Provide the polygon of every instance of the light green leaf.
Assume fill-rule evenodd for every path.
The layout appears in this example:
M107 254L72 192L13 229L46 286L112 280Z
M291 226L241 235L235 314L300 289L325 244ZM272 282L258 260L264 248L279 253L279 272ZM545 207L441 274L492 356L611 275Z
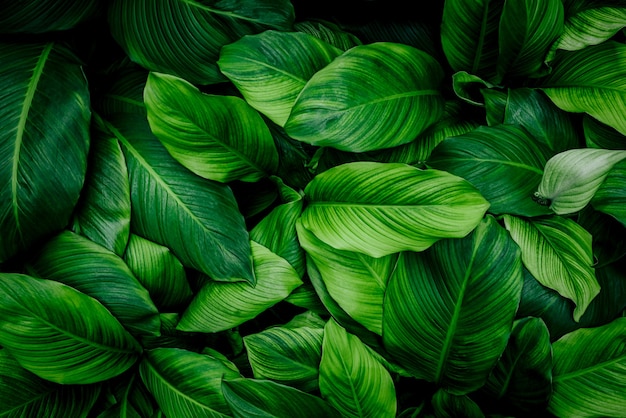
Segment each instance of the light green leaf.
M108 18L112 35L132 60L150 70L179 76L195 84L208 84L226 81L216 65L221 47L237 40L245 35L262 32L267 29L290 30L294 19L294 8L289 0L245 0L239 1L205 2L190 0L115 0L109 5Z
M4 261L48 235L65 227L78 200L86 172L89 137L90 105L86 79L76 57L66 48L56 43L38 44L22 43L18 44L0 43L0 83L3 100L0 109L0 124L3 128L0 137L0 154L3 162L0 166L0 261Z
M383 311L383 343L392 358L416 377L430 381L452 394L460 395L469 393L482 386L505 348L519 301L523 283L521 261L518 247L505 230L499 226L493 217L488 217L477 226L472 234L462 239L441 240L428 250L421 253L408 252L401 254L397 267L388 284Z
M596 328L581 329L565 335L553 344L554 356L554 391L548 410L557 416L593 417L598 416L622 416L626 407L626 399L623 394L626 386L626 318L618 318L609 324Z
M396 394L393 381L390 374L371 352L369 348L355 336L349 333L331 318L325 326L320 367L319 385L322 397L345 417L396 417Z
M98 0L88 0L77 2L70 0L37 0L33 1L7 2L0 3L0 33L40 33L65 30L70 29L93 16L98 10L101 4Z
M472 399L465 395L456 395L448 393L444 390L440 389L432 396L431 403L434 410L434 416L438 418L462 417L471 418L483 418L485 416L478 405Z
M592 199L594 195L606 178L612 167L620 161L626 158L626 151L584 148L564 151L549 159L544 169L544 173L535 196L540 203L545 202L555 213L560 215L573 213L582 210Z
M171 75L151 73L145 87L144 98L148 112L148 119L152 131L174 158L184 166L199 176L212 180L223 182L235 180L254 182L270 173L275 172L278 166L278 154L270 132L260 115L241 99L233 96L211 95L205 94L187 81Z
M284 126L298 95L312 76L341 54L341 50L313 36L297 32L279 32L270 30L257 35L246 36L236 42L222 48L218 65L221 71L239 90L250 105L280 126Z
M565 22L564 30L555 44L554 48L572 51L579 50L591 45L597 45L613 37L618 31L626 26L626 7L613 7L602 5L601 1L597 6L593 2L589 2L582 0L572 2L584 6L576 9L574 13L569 13Z
M422 251L440 239L466 236L479 222L490 205L469 182L448 173L436 170L420 170L414 167L398 163L356 162L335 167L315 177L305 190L305 195L309 203L302 215L302 225L327 244L337 249L360 252L373 257L380 257L404 250Z
M137 361L142 348L106 308L94 299L66 285L50 280L37 279L26 275L2 273L0 277L0 344L27 370L44 379L63 384L86 384L108 380L124 372Z
M616 163L608 173L604 180L594 195L591 201L592 206L597 210L611 215L626 227L626 161L622 160L621 162Z
M442 116L444 107L444 100L439 90L439 85L443 78L443 72L438 62L428 54L409 46L395 43L375 43L353 47L313 75L300 93L284 126L288 136L316 146L328 146L347 151L356 152L388 148L412 141L418 135Z
M287 261L256 242L251 241L252 253L256 278L256 283L254 287L245 282L229 283L210 281L203 286L189 305L183 315L177 329L182 331L199 332L217 332L233 328L251 319L286 298L290 292L302 284L298 274L295 270Z
M573 316L575 321L579 320L592 300L600 291L593 267L592 242L592 237L586 230L571 219L556 217L528 221L505 214L504 221L507 229L522 251L522 258L524 265L537 280L543 285L557 291L561 295L573 301L576 305Z

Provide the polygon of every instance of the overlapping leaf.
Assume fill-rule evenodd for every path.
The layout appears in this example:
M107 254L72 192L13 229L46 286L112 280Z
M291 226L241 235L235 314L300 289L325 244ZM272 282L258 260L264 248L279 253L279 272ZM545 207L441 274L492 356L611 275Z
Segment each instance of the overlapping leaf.
M595 209L610 215L626 226L626 161L621 161L613 166L592 198L591 203Z
M483 418L485 416L478 405L470 398L466 395L457 395L451 394L440 388L433 396L431 400L431 403L436 417L448 417L461 416L469 418Z
M101 3L97 0L88 0L77 2L70 0L35 0L31 1L9 2L0 3L0 33L39 33L71 29L78 24L92 17L98 10Z
M575 11L568 14L563 31L555 45L556 48L572 51L579 50L591 45L596 45L609 39L615 35L618 31L626 26L626 8L622 7L613 7L609 4L603 5L601 1L596 3L583 0L572 1L569 7Z

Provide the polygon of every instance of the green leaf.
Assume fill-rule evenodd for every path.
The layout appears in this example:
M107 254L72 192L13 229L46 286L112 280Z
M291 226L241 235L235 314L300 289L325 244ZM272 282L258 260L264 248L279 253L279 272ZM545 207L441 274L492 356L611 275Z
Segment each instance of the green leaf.
M254 281L248 236L243 218L238 208L230 187L198 177L176 162L152 133L145 118L139 115L118 115L111 121L98 120L111 136L119 141L125 154L130 177L131 199L131 228L140 236L170 248L184 265L206 273L214 279Z
M319 382L322 397L345 417L396 417L396 394L393 381L390 374L370 351L370 349L355 336L349 333L331 318L325 326L323 340Z
M564 151L549 159L544 169L544 173L535 196L539 202L545 201L555 213L561 215L573 213L582 210L592 199L594 195L602 184L613 166L626 157L626 151L584 148Z
M504 220L507 229L522 251L522 258L524 265L537 280L543 285L557 291L561 295L573 301L576 305L573 316L575 321L579 320L584 313L590 303L600 290L593 267L592 244L592 237L585 229L570 219L558 217L527 221L516 217L505 215Z
M423 253L408 252L401 254L397 267L388 284L383 311L383 343L388 352L399 364L416 377L431 381L452 394L466 394L481 387L506 346L519 300L523 282L519 249L503 228L491 217L486 217L467 238L442 240Z
M343 52L339 49L306 33L273 31L269 30L257 35L245 36L238 41L222 48L218 64L221 71L238 89L250 105L280 126L284 126L298 95L311 77Z
M89 123L90 119L89 96L86 80L76 57L66 48L54 43L40 44L15 44L1 43L0 48L0 84L3 88L3 101L0 107L0 124L3 128L0 137L0 155L4 156L0 168L0 225L0 263L49 234L65 227L78 200L86 172L89 141Z
M53 281L33 278L25 275L2 273L0 277L0 344L27 370L44 379L63 384L86 384L108 380L124 372L135 363L141 351L141 347L106 308L94 299L66 285Z
M533 76L539 73L548 54L551 46L561 33L564 25L564 10L562 0L527 0L523 1L505 1L499 25L499 53L497 66L499 78Z
M222 394L221 387L222 378L237 378L241 375L230 365L219 359L210 356L176 348L159 348L146 351L139 370L144 384L154 396L159 406L167 417L223 417L229 415L229 409Z
M493 84L465 71L460 71L453 74L452 81L452 87L455 94L463 101L476 106L483 106L484 94L481 92L493 88Z
M123 0L115 0L110 4L108 17L111 33L132 60L150 70L179 76L195 84L208 84L226 81L216 65L221 47L237 40L245 35L262 32L267 29L289 30L293 24L294 12L291 2L287 0L252 0L213 2L186 0L135 0L131 2Z
M608 41L596 46L591 46L575 52L559 52L551 64L553 70L548 77L544 78L538 85L558 107L568 112L585 112L593 117L626 135L626 120L623 116L626 108L626 44Z
M592 206L597 210L611 215L626 227L626 161L623 160L617 163L611 168L606 177L594 195L591 201Z
M108 250L79 235L66 231L47 242L31 261L29 266L37 276L65 284L99 301L130 331L135 334L158 334L160 326L157 309L152 301L148 292L135 277L123 260Z
M183 315L177 329L182 331L201 332L217 332L233 328L255 317L287 297L290 292L302 284L298 274L292 266L284 259L258 243L251 241L252 254L254 261L254 271L257 279L254 287L245 282L229 283L210 281L203 286L189 305Z
M309 418L327 418L340 417L341 415L320 398L287 386L266 380L244 379L237 379L223 380L222 389L224 396L231 409L234 418L265 417L294 417L301 416L304 410Z
M442 116L444 107L444 100L438 88L443 78L443 72L438 62L428 54L409 46L395 43L375 43L355 47L345 52L312 76L300 93L284 126L288 135L294 138L316 146L328 146L347 151L356 152L388 148L412 141L418 135Z
M2 402L0 406L0 417L71 417L86 416L93 406L100 392L100 385L61 385L44 380L26 370L3 349L0 353L0 398Z
M435 417L457 417L478 418L482 418L485 416L478 405L472 399L465 395L454 395L440 389L433 396L431 400Z
M547 207L538 205L532 200L532 195L541 181L544 166L551 153L549 149L529 135L527 131L518 126L508 125L496 125L494 126L481 126L468 133L444 140L434 149L427 163L431 167L448 172L465 179L475 186L490 204L489 211L494 214L506 213L527 216L538 216L552 213Z
M626 135L625 135L587 115L584 115L582 124L584 132L586 146L590 148L621 149L626 149Z
M454 71L465 71L469 73L489 80L496 75L496 67L498 56L498 34L500 18L505 0L447 0L444 4L441 32L441 40L444 53L450 65Z
M4 2L0 5L0 33L40 33L65 30L73 28L78 24L92 17L98 10L101 4L98 0L88 0L77 2L70 0L34 0L36 1Z
M356 162L335 167L315 177L305 190L305 195L309 203L302 215L302 225L327 244L340 250L361 252L372 257L380 257L404 250L422 251L440 239L466 236L479 222L490 205L469 182L448 173L436 170L421 170L401 163Z
M626 385L626 318L618 318L609 324L596 328L581 329L565 335L553 344L554 356L554 390L548 411L558 416L622 416L626 405L623 389Z
M316 19L312 20L301 21L294 23L294 30L310 35L339 49L345 51L355 46L363 44L353 33L344 31L341 27L336 24L325 20Z
M298 222L297 226L300 243L314 262L320 274L328 293L347 314L368 329L378 335L382 335L383 301L388 280L397 262L397 253L378 258L374 258L361 253L341 250L337 250L322 241Z
M267 175L276 171L278 166L278 155L271 133L258 113L238 97L205 94L185 80L165 74L151 73L146 84L144 96L151 130L174 158L184 166L199 176L212 180L223 182L235 180L254 182Z
M572 51L579 50L591 45L597 45L613 37L618 31L626 26L626 8L622 7L611 7L600 2L597 4L583 0L577 0L572 3L584 6L579 8L573 14L568 14L563 31L556 43L554 48L562 49Z

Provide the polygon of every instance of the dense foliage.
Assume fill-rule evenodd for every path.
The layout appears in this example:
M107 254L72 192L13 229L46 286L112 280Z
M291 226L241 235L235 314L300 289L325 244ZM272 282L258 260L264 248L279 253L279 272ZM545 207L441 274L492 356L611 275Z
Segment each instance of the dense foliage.
M279 0L31 0L0 4L0 417L237 417L624 416L626 405L626 7L622 0L449 0L428 8L391 1L355 1L347 5Z

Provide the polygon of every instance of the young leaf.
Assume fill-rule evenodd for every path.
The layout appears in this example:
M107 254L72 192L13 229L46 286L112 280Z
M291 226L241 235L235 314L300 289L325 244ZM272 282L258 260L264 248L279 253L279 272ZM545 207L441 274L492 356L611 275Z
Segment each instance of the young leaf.
M522 289L522 266L518 247L505 230L499 226L493 217L486 217L471 234L463 239L442 240L423 253L408 252L401 254L398 265L388 284L383 311L383 345L393 358L416 377L431 381L452 394L466 394L481 387L506 346Z
M608 173L603 182L597 190L591 201L592 206L597 210L609 214L619 221L622 225L626 226L626 161L622 161L615 164Z
M428 54L406 45L391 43L375 43L355 47L345 52L315 74L307 83L298 97L284 127L289 136L316 146L328 146L347 151L357 152L388 148L412 141L418 135L442 116L444 107L444 99L438 89L443 77L443 72L438 62Z
M327 244L340 250L361 252L372 257L380 257L404 250L423 251L441 238L463 237L469 233L480 221L490 205L469 182L445 172L436 170L421 170L401 163L356 162L335 167L315 177L305 190L305 195L309 203L302 215L302 225Z
M591 45L597 45L613 37L618 31L626 26L626 8L622 7L612 7L609 5L603 5L602 2L589 2L585 0L575 0L570 7L576 11L574 13L568 14L563 31L555 44L554 48L572 51L579 50ZM577 8L576 5L583 6Z
M1 273L0 281L0 344L27 370L49 381L65 384L86 384L108 380L124 372L137 361L142 348L106 308L94 299L66 285L50 280L37 279L26 275Z

